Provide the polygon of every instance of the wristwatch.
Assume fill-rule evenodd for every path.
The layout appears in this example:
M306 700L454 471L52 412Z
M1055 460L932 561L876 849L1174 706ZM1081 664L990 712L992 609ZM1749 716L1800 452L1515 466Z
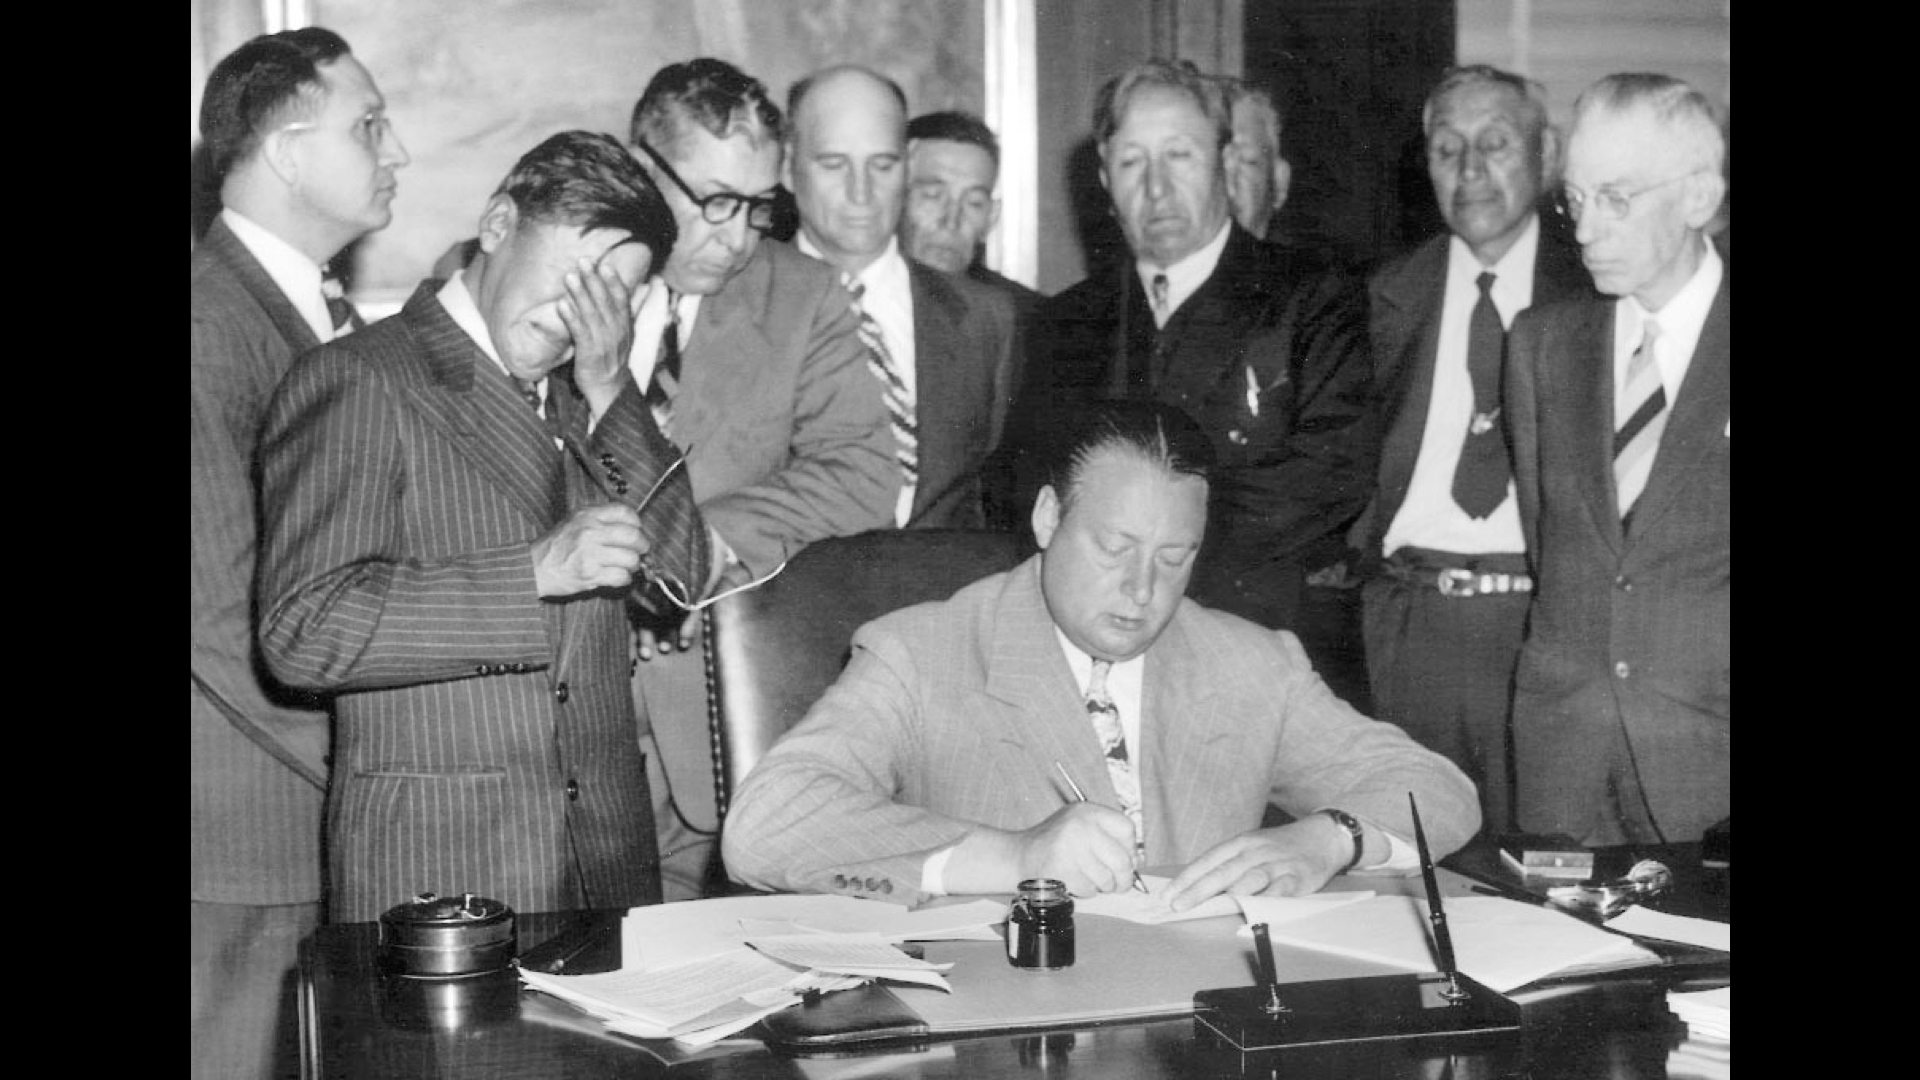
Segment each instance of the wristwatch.
M1338 873L1345 874L1359 864L1363 853L1364 841L1364 831L1362 825L1356 818L1344 811L1333 808L1323 808L1316 812L1329 817L1349 833L1353 841L1353 854L1349 861Z

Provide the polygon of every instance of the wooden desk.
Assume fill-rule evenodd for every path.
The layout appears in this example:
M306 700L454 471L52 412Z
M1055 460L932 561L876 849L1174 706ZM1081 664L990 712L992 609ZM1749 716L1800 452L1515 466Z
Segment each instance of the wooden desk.
M1727 981L1726 958L1702 963L1696 951L1676 950L1674 966L1519 991L1526 1027L1520 1045L1477 1054L1435 1056L1395 1047L1261 1059L1244 1066L1238 1057L1220 1057L1197 1043L1191 1019L1113 1026L1053 1034L977 1038L867 1054L798 1058L755 1045L742 1051L721 1047L688 1057L665 1044L650 1044L607 1033L598 1023L543 995L520 991L512 974L461 994L426 1000L407 980L382 979L375 965L376 925L371 923L324 926L302 949L300 1011L303 1075L309 1078L491 1080L649 1077L832 1080L878 1077L966 1080L1001 1077L1071 1077L1124 1080L1271 1075L1274 1061L1283 1077L1484 1078L1554 1077L1569 1080L1665 1080L1667 1054L1684 1032L1665 1008L1664 992L1676 983L1701 988ZM588 972L618 966L618 912L526 914L517 920L520 948L580 942L569 968ZM1686 878L1696 882L1697 859Z

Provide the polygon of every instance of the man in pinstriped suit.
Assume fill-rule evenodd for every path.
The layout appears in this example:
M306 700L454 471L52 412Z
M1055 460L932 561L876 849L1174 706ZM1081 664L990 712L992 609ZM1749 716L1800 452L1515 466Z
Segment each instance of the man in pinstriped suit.
M1030 518L1041 553L1018 568L971 584L947 601L904 609L860 628L849 667L802 721L768 752L744 782L722 833L724 858L733 877L761 888L845 893L911 904L941 894L1010 892L1025 877L1056 877L1080 894L1127 888L1135 865L1183 865L1166 896L1177 911L1221 893L1309 894L1346 869L1405 872L1416 868L1407 798L1413 791L1438 856L1460 847L1480 824L1475 790L1459 769L1388 724L1370 721L1335 696L1313 671L1296 637L1187 601L1184 595L1205 528L1212 444L1198 424L1172 406L1148 401L1093 404L1064 431ZM1126 751L1105 750L1089 716L1102 692L1088 687L1101 666ZM1114 758L1125 758L1138 794L1137 827L1114 781ZM1263 830L1269 799L1296 820ZM1088 798L1077 802L1060 769Z
M289 988L299 940L322 920L321 817L330 724L316 700L299 701L264 678L254 653L252 594L257 539L256 436L271 393L294 357L358 323L337 324L324 291L324 265L357 238L389 224L395 171L409 160L385 118L383 100L371 77L338 34L313 27L255 38L221 60L209 77L199 125L220 186L221 211L191 256L191 585L190 776L192 1069L197 1077L257 1077L290 1073L293 1023Z
M426 281L395 317L299 360L274 398L264 433L266 531L261 587L261 648L276 674L295 686L338 692L334 775L327 816L332 920L369 920L420 891L489 895L522 912L657 903L661 893L650 803L628 686L631 651L623 598L644 583L643 598L687 603L710 587L707 535L676 452L660 433L627 367L635 291L667 256L676 234L672 215L651 180L615 138L567 131L528 152L498 188L479 221L480 254L450 281Z

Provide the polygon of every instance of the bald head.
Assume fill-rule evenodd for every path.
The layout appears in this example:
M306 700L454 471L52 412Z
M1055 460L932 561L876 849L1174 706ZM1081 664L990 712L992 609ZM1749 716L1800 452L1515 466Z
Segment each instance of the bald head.
M789 95L790 143L783 180L795 196L803 233L835 267L855 274L883 254L897 226L904 201L907 106L899 85L869 69L849 65L823 69L796 83Z

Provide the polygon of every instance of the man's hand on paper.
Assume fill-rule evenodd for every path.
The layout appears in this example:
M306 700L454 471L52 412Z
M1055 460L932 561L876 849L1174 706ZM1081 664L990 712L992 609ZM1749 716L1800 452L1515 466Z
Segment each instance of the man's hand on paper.
M1172 879L1166 898L1173 911L1183 911L1223 893L1238 895L1300 896L1315 893L1345 865L1352 854L1350 837L1336 824L1318 814L1283 826L1249 832L1228 840L1202 854Z
M1006 892L1019 880L1038 877L1059 879L1073 895L1092 895L1132 887L1134 830L1130 819L1118 810L1087 801L1068 804L1039 824L1019 833L979 828L958 845L944 875L946 891L957 894Z

